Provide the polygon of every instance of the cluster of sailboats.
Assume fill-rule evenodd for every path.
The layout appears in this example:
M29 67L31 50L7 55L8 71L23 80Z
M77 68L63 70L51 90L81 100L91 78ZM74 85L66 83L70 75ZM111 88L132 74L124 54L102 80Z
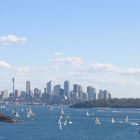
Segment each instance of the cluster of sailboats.
M61 131L62 127L62 126L66 126L67 124L71 125L72 123L70 115L66 114L68 115L65 114L63 108L61 108L60 116L58 122L59 128Z
M28 117L31 117L35 115L32 110L30 106L26 108L26 114L27 112L26 116ZM14 109L12 109L12 114L17 118L21 117L20 116L18 112L19 111L17 111ZM23 112L24 110L22 107L21 111Z
M2 105L1 104L0 109L5 109L9 111L12 111L12 115L13 114L15 118L20 118L21 114L24 114L21 112L24 112L25 113L27 118L34 116L35 116L35 115L32 110L31 106L29 106L26 108L21 108L19 112L19 108L18 111L15 109L14 108L16 107L11 108L13 109L7 108L6 109L5 105ZM65 113L63 107L61 107L60 110L60 115L58 121L58 126L60 130L64 127L68 125L70 125L74 122L72 122L70 113ZM139 123L135 122L134 123L132 119L129 120L129 117L127 116L121 121L117 121L117 118L113 117L111 117L109 123L115 124L120 123L135 125L139 125ZM95 121L94 123L97 125L99 125L105 122L103 121L102 121L100 117L93 113L89 113L88 111L85 113L86 117L90 117L94 118L94 122ZM53 110L54 107L52 106L48 106L48 108L50 111Z
M126 116L126 118L122 121L119 122L115 121L115 120L112 116L111 121L112 124L117 123L124 123L134 125L140 125L138 123L129 121L128 116ZM95 124L98 124L96 125L101 124L101 121L97 115L95 118ZM94 114L94 113L91 114L91 116L87 110L86 115L88 117L95 115Z

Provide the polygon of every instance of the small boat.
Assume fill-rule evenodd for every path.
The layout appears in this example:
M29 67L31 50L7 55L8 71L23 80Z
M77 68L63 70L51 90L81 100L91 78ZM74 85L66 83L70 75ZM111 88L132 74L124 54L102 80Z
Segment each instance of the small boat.
M68 125L67 124L67 118L64 122L64 126Z
M62 107L61 110L61 115L64 115L64 111Z
M30 117L35 115L32 111L31 107L29 107L27 113L27 117Z
M15 117L19 117L19 116L18 112L15 112Z
M125 123L128 123L128 116L126 116L125 121Z
M12 113L15 117L19 117L19 113L14 109L12 109Z
M69 124L72 124L74 122L70 121L69 120Z
M98 117L96 117L95 122L95 124L101 124L101 123Z
M64 123L65 127L67 124L68 116L68 114L65 120Z
M133 122L132 123L131 121L131 125L136 126L140 124Z
M61 115L58 121L58 124L63 123L61 122L62 118L62 115Z
M70 124L74 123L71 121L71 117L69 117L69 119L68 123Z
M60 122L59 127L60 131L62 128L62 122Z
M115 121L113 117L111 121L113 123L115 123Z
M90 116L87 110L86 115L88 118Z
M53 110L53 106L49 106L49 110L52 111Z
M62 120L63 118L61 114L58 121L59 128L61 131L62 127Z
M12 114L15 114L16 110L15 112L15 109L12 109Z

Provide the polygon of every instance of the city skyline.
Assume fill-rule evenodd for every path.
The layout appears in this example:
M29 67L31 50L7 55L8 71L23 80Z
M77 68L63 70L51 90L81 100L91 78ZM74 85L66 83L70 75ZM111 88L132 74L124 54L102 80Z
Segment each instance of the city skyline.
M140 7L140 1L136 0L136 1L127 0L121 1L122 0L114 1L108 0L108 1L76 0L67 1L63 0L58 1L54 0L51 1L47 0L28 1L20 2L17 0L6 0L0 2L1 31L0 36L0 90L7 89L12 91L12 86L11 77L15 77L15 89L25 89L25 81L27 80L31 81L33 88L38 87L44 88L47 81L52 80L54 85L58 83L63 84L63 80L69 80L72 84L76 83L81 84L84 88L88 85L94 86L98 89L107 89L112 93L114 97L140 97L139 90L140 92L140 67L139 60L140 42L139 40L140 30L139 26L140 22L139 16L140 12L139 5Z
M96 90L96 88L92 86L88 85L85 90L83 89L82 85L78 84L70 84L70 81L66 80L63 83L63 87L60 83L55 85L52 84L52 81L47 82L46 85L42 91L40 88L41 87L35 87L33 90L31 83L31 81L27 80L25 83L25 89L23 90L22 91L16 88L15 87L15 79L13 76L12 81L12 85L13 91L8 91L7 89L1 90L0 95L0 100L3 101L15 101L22 103L20 102L37 102L44 103L42 102L53 104L57 103L60 104L60 103L64 104L68 104L75 103L81 101L101 100L108 100L114 98L108 90L104 89Z

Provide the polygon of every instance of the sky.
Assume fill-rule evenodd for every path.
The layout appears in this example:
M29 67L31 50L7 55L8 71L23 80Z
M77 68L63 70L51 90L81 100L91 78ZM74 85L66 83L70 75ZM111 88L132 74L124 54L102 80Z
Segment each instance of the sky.
M12 90L12 84L11 80L14 76L16 89L25 90L25 83L27 79L31 81L32 90L36 87L43 89L46 85L47 81L52 80L53 85L60 83L63 88L63 80L70 80L72 89L72 84L77 83L82 85L85 91L88 84L98 89L106 89L111 93L113 97L129 97L140 98L140 54L139 56L140 48L140 17L139 19L140 11L140 0L115 0L117 1L109 0L26 0L22 1L16 0L1 0L0 3L0 90L8 89L9 91Z

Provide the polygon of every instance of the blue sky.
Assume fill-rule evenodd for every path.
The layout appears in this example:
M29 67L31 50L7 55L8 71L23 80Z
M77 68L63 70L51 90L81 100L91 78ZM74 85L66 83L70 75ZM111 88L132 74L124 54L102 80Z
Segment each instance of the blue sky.
M140 43L139 36L140 38L140 17L139 19L140 11L140 0L119 0L115 1L109 0L38 0L26 0L22 1L14 0L5 0L0 2L0 78L0 89L7 89L11 90L11 77L14 76L17 82L16 86L20 89L25 89L25 80L32 80L32 88L36 86L43 88L48 80L52 80L54 84L59 82L63 83L64 78L70 80L74 83L78 83L84 86L89 84L99 88L108 89L115 97L140 97L139 93L140 89L139 85L140 83L140 65L139 61Z

